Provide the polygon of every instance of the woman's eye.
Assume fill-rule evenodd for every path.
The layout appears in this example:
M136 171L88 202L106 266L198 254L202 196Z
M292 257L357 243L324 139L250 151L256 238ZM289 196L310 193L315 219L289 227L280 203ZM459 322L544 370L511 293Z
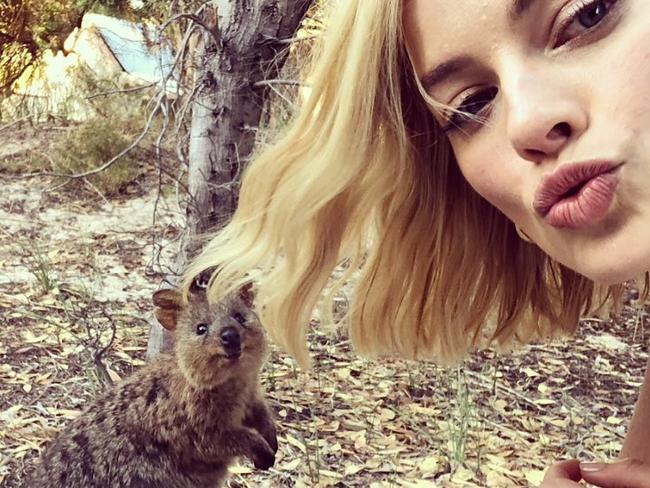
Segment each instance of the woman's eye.
M246 319L242 314L237 312L232 315L232 319L233 318L242 326L246 324Z
M481 122L485 116L487 110L499 91L495 86L490 88L476 92L466 97L455 110L448 115L447 120L448 124L442 129L446 132L465 126L468 122Z
M617 0L580 0L577 4L569 8L566 15L561 15L559 34L555 36L554 48L557 48L578 37L586 32L594 29L599 26L608 15Z
M196 326L196 334L199 335L204 335L208 330L208 325L204 323L201 323Z

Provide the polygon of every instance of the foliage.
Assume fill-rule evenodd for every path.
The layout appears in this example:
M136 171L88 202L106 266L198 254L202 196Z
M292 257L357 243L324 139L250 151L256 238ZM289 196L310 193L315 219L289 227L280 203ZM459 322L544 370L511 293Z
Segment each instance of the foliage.
M57 287L57 280L55 275L52 271L51 264L47 256L39 246L29 245L30 244L24 246L30 255L31 259L30 260L29 272L34 276L43 293L48 293Z
M79 174L97 168L130 146L134 134L128 134L123 124L118 121L103 117L97 117L81 124L54 148L56 159L60 165L60 170L72 174ZM89 182L96 186L103 194L108 195L116 194L127 184L134 181L141 170L139 161L142 157L142 149L136 148L120 159L108 169L88 178Z
M62 50L65 39L75 28L80 26L84 14L93 10L108 13L123 13L131 11L129 0L3 0L0 4L0 93L9 91L12 85L31 65L37 61L45 50L50 49L55 52Z
M45 103L46 97L23 100L19 96L4 101L17 120L29 121L16 123L16 136L20 135L18 145L9 143L9 150L0 151L0 173L23 174L51 173L77 175L95 170L110 161L131 146L141 136L145 126L146 104L150 101L151 90L130 90L131 86L115 79L99 77L87 67L80 65L69 73L74 89L66 96L56 97L56 106L49 102ZM107 197L125 192L134 183L141 182L144 176L151 172L155 144L159 154L168 150L168 139L156 139L161 128L161 116L152 116L147 124L149 131L140 139L138 144L103 171L88 177L63 180L67 188L76 191L80 189L89 190ZM36 124L33 134L23 126ZM83 113L83 117L72 117L77 113ZM10 102L18 104L15 108Z
M110 103L102 104L102 112L80 123L75 123L62 121L60 126L54 126L52 121L37 125L33 128L17 129L15 133L21 133L20 139L24 140L24 147L16 150L14 155L10 150L7 157L3 157L0 150L0 174L21 175L31 173L51 173L76 175L97 169L131 146L136 137L141 133L143 122L137 113L119 113ZM117 195L128 191L133 184L142 182L143 178L152 173L150 163L153 159L152 137L146 137L139 145L129 151L104 170L85 178L61 179L67 189L78 194L80 190L85 190L80 194L98 193L105 197ZM40 259L41 255L35 252L32 257L34 265L32 273L36 276L43 289L49 289L52 282L47 263ZM131 99L130 104L135 105L135 101Z

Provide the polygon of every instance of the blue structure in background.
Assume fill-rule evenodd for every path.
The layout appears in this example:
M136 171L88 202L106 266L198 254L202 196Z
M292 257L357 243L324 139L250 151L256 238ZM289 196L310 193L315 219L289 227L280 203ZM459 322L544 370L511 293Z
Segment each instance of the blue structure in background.
M88 14L89 20L103 38L107 46L111 51L126 73L152 83L161 82L169 76L173 67L173 54L170 45L163 40L159 40L157 28L142 24L138 24L121 19L97 14ZM178 83L174 76L170 76L166 87L167 91L175 92L178 87Z

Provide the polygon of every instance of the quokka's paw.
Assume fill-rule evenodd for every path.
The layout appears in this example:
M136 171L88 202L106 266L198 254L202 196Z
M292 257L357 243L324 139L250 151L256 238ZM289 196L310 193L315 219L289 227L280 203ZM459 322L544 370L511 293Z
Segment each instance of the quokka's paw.
M276 431L275 427L272 425L264 431L262 434L263 437L267 442L274 453L277 453L278 449L278 444Z
M253 456L253 460L254 466L258 469L267 470L274 465L275 459L275 454L265 441L263 444L259 444L254 451Z

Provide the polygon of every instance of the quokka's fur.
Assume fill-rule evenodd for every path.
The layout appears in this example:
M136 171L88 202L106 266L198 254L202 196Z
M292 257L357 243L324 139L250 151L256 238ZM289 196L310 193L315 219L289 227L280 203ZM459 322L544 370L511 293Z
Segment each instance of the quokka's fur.
M173 355L163 355L99 397L46 448L28 487L67 488L121 487L128 488L188 488L221 486L227 476L227 466L238 456L249 457L257 468L266 469L273 465L277 448L276 432L270 411L260 392L259 375L265 354L266 342L258 319L251 309L252 296L248 285L220 303L209 306L202 290L195 288L190 294L189 304L184 305L178 290L161 290L153 295L157 319L175 334L175 350Z

